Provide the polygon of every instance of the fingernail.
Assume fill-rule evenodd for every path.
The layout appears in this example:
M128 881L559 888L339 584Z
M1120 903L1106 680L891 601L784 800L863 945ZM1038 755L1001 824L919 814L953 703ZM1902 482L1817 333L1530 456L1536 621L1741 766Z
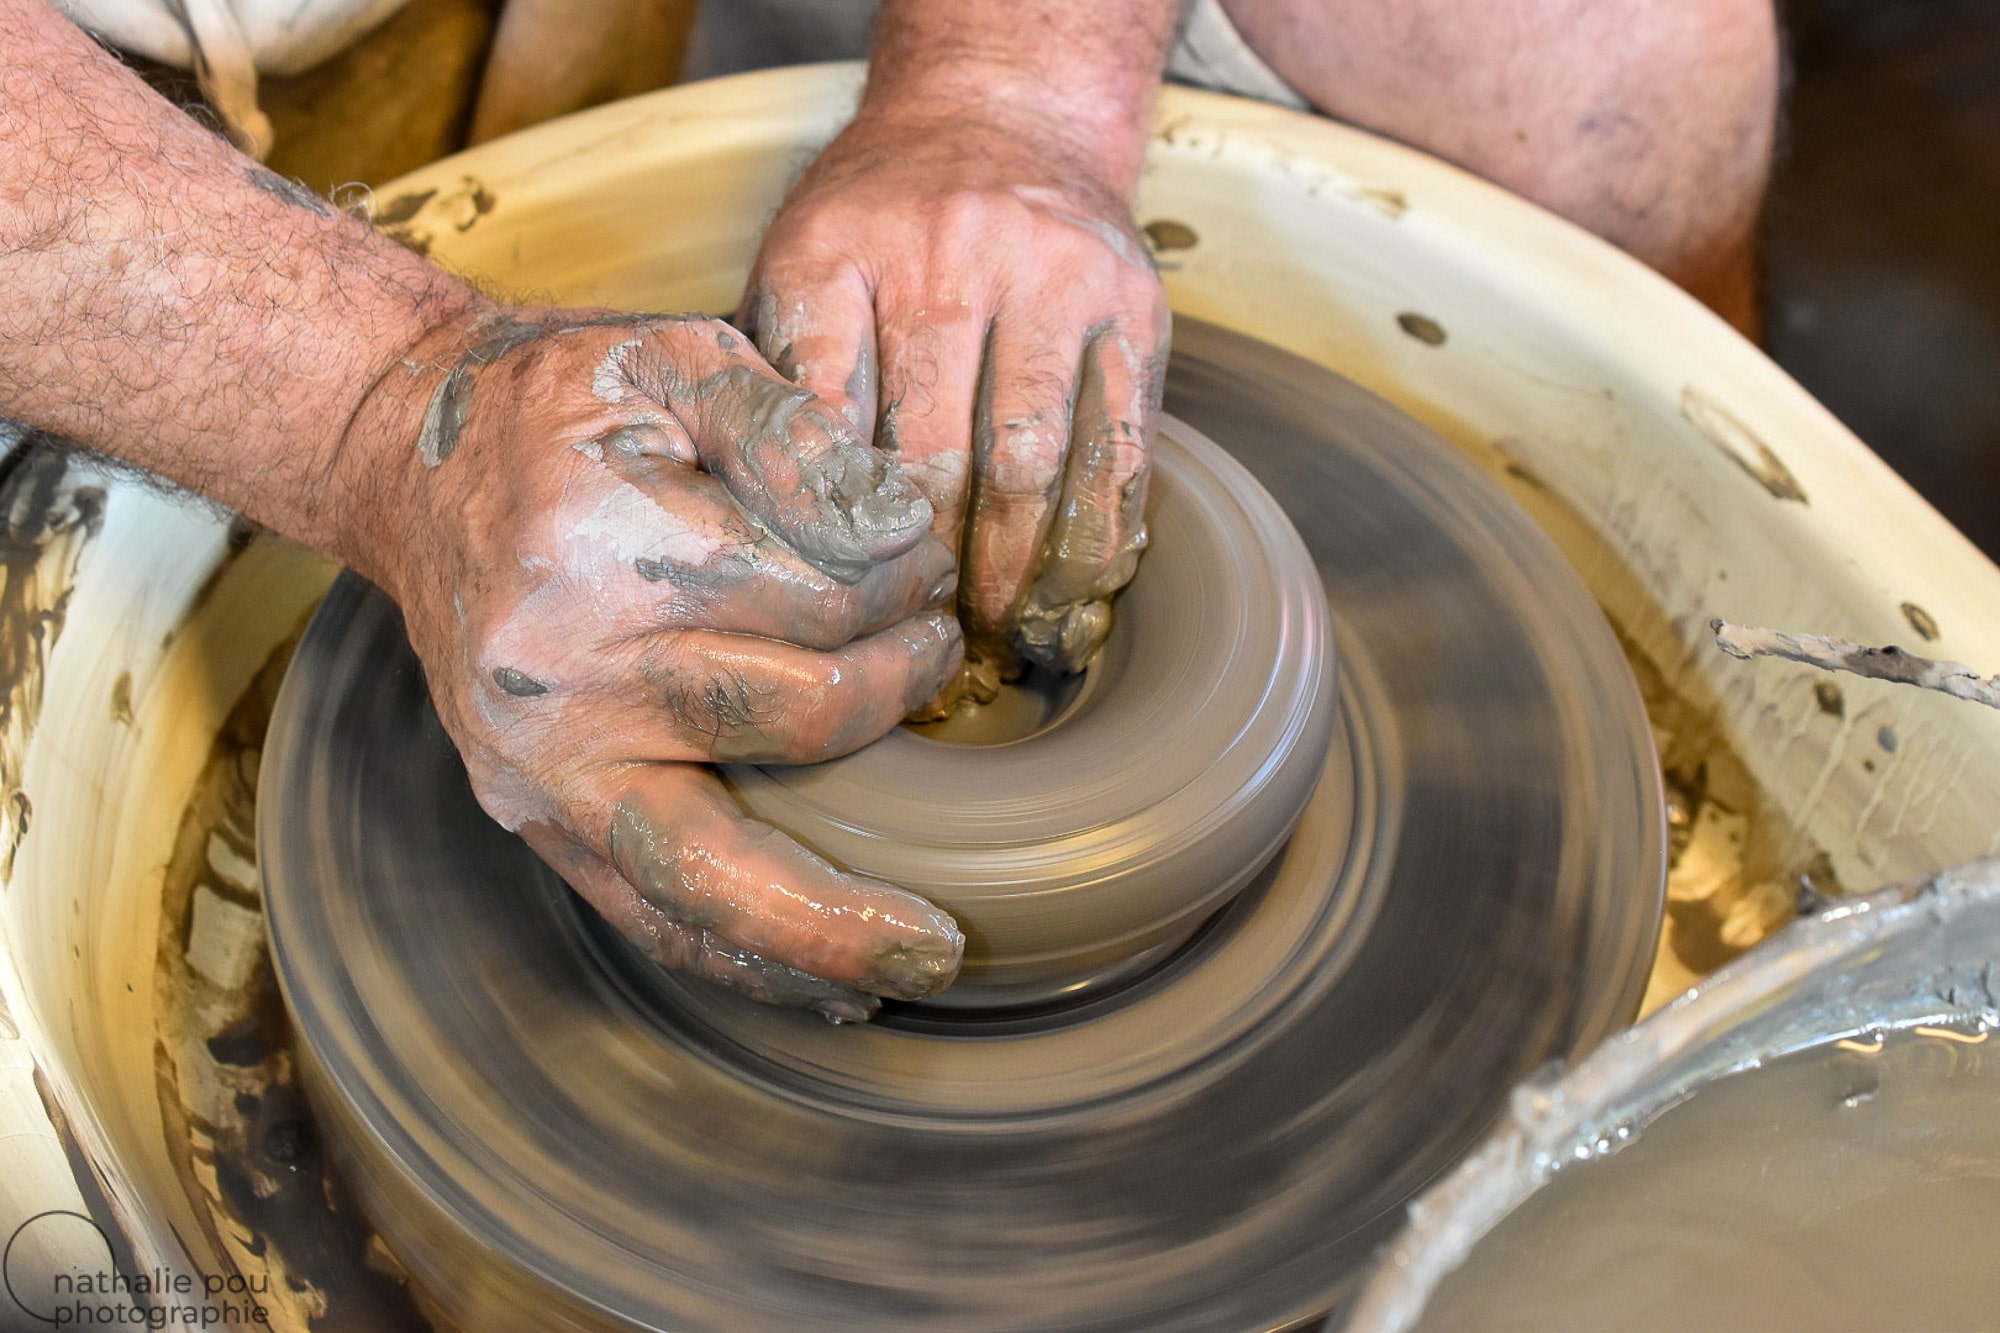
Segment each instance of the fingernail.
M954 921L939 909L930 909L937 919L930 931L890 945L876 955L868 978L861 985L868 991L905 1000L917 1000L944 990L956 977L962 961L964 940Z
M913 655L932 652L942 643L948 650L962 640L962 630L952 613L942 610L933 610L913 616L905 622L901 636Z
M915 530L928 529L933 517L932 505L901 469L887 464L874 487L852 505L850 514L857 533L865 540L870 537L897 537Z

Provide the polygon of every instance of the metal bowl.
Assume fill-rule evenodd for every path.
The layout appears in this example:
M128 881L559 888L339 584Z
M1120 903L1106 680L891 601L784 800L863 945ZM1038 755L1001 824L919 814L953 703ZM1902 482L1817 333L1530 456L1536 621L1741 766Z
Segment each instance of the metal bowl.
M1939 1040L1981 1041L2000 1021L1995 958L2000 951L2000 861L1987 860L1841 904L1794 925L1635 1027L1613 1037L1572 1071L1547 1074L1515 1091L1507 1120L1447 1178L1411 1206L1409 1223L1375 1268L1346 1325L1354 1333L1396 1333L1425 1325L1426 1310L1455 1270L1483 1259L1483 1243L1560 1179L1611 1167L1663 1117L1706 1106L1706 1089L1721 1082L1766 1125L1776 1116L1814 1172L1791 1174L1755 1150L1737 1178L1718 1180L1694 1157L1651 1159L1644 1207L1592 1205L1587 1194L1535 1219L1536 1235L1550 1257L1540 1273L1513 1274L1492 1293L1457 1290L1451 1327L1514 1324L1611 1326L1606 1315L1534 1313L1536 1300L1571 1301L1579 1296L1557 1253L1589 1227L1619 1227L1628 1264L1610 1282L1629 1282L1628 1297L1661 1286L1680 1291L1672 1320L1710 1328L1750 1322L1764 1328L1964 1326L1926 1302L1926 1287L1945 1286L1952 1235L1895 1223L1847 1235L1857 1248L1842 1255L1769 1253L1761 1275L1751 1254L1762 1230L1781 1234L1783 1213L1866 1206L1869 1149L1855 1124L1822 1118L1842 1092L1803 1109L1795 1100L1796 1067L1783 1082L1748 1084L1775 1061L1880 1054L1884 1033L1909 1028ZM1896 1089L1907 1123L1890 1129L1908 1156L1887 1163L1888 1174L1911 1189L1937 1182L1919 1145L1939 1140L1944 1179L1991 1179L2000 1169L1993 1139L1924 1124L1931 1089ZM1838 1310L1763 1305L1753 1316L1724 1291L1689 1292L1689 1283L1723 1288L1749 1280L1768 1302L1775 1290L1834 1286L1810 1271L1815 1260L1858 1269L1865 1296ZM1728 1130L1703 1126L1696 1150L1722 1158L1733 1148ZM1642 1305L1619 1312L1618 1326L1653 1325L1659 1312ZM1989 1281L1974 1306L1988 1311L1999 1286ZM1790 1189L1810 1199L1773 1205ZM1796 1275L1777 1272L1788 1260L1806 1269ZM1490 1298L1508 1313L1478 1313ZM1964 1309L1964 1282L1951 1298Z

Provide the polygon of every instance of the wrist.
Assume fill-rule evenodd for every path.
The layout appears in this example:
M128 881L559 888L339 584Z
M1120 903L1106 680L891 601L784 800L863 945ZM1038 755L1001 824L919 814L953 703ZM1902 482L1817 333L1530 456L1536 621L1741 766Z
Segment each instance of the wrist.
M1157 80L1132 78L1129 72L1100 83L1085 79L1065 88L1030 62L962 55L917 69L875 72L849 132L912 145L964 137L969 132L991 133L1128 203L1135 190L1149 134Z
M325 467L327 502L324 537L314 543L377 584L399 601L407 558L423 526L417 512L428 475L443 459L434 438L426 451L426 427L434 434L440 417L461 416L469 404L463 362L481 327L501 312L499 303L464 287L430 299L399 328L389 350L376 358Z

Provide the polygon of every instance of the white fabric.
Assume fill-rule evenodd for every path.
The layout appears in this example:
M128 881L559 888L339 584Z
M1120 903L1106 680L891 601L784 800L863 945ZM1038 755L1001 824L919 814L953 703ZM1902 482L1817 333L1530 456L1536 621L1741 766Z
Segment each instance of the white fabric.
M340 52L392 15L407 0L54 0L77 23L118 47L194 71L203 91L244 149L261 158L271 145L271 126L257 105L256 83L259 72L281 75L303 71Z
M1184 19L1168 59L1167 76L1177 82L1302 110L1309 109L1308 101L1287 83L1251 48L1224 11L1221 0L1195 0L1186 7Z
M226 25L242 38L259 72L281 76L301 72L340 52L395 13L408 0L55 0L56 6L80 24L118 46L182 68L195 68L190 30L205 47L209 35Z

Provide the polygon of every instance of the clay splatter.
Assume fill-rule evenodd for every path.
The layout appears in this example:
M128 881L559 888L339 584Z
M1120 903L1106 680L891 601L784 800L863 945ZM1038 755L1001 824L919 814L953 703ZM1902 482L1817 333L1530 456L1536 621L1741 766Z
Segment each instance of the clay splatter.
M437 194L437 190L433 188L428 190L407 192L372 210L369 218L377 227L386 228L403 225L411 221Z
M1690 386L1683 391L1681 410L1683 417L1743 472L1755 480L1775 499L1809 505L1805 490L1777 454L1743 422L1719 401L1695 387Z
M1911 685L2000 709L2000 676L1983 678L1966 664L1931 659L1907 653L1893 645L1879 648L1814 634L1800 634L1734 625L1718 619L1710 623L1718 647L1731 656L1746 660L1757 657L1778 657L1831 671L1843 671L1866 677Z
M1402 191L1385 187L1365 187L1354 191L1351 197L1360 203L1375 208L1393 221L1399 220L1408 212L1410 205L1407 197Z
M0 858L0 879L11 878L15 855L27 831L30 802L22 786L22 770L29 738L40 716L47 662L63 630L70 594L86 551L102 528L106 491L73 475L67 454L52 443L0 421L0 449L11 443L4 483L0 483L0 683Z
M286 178L263 167L252 167L246 173L247 180L253 187L286 203L324 218L333 218L336 214L330 203L315 194L300 182Z
M492 676L497 686L511 696L524 698L540 696L548 692L549 686L511 667L501 667L494 670Z
M1405 334L1429 346L1442 346L1447 340L1447 333L1440 323L1420 313L1407 311L1397 314L1396 322Z
M478 179L469 175L463 177L460 189L442 198L439 205L454 209L453 226L459 232L469 231L480 219L494 210L498 203L497 197Z
M1940 636L1940 629L1935 619L1922 606L1910 601L1905 601L1900 604L1900 609L1906 620L1919 637L1928 642L1935 642Z
M431 228L419 225L419 220L427 216L440 220L457 232L467 232L498 205L498 197L478 178L468 175L462 177L458 189L441 193L438 188L408 192L397 196L386 204L368 209L368 220L382 233L420 255L429 255L437 233Z

